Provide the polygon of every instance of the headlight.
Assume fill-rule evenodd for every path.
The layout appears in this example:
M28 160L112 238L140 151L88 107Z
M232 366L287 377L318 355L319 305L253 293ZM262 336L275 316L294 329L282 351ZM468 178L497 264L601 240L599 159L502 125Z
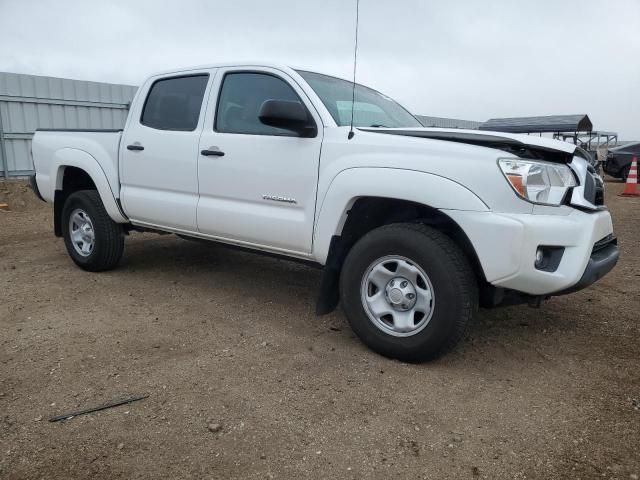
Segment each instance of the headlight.
M533 203L557 206L561 204L569 188L577 186L576 178L568 165L538 161L515 159L499 159L498 164L508 182L519 196Z

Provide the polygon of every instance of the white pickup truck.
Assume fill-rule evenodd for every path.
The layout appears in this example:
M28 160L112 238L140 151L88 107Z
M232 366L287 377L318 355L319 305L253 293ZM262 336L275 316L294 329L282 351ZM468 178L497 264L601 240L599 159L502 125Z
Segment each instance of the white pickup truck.
M330 76L268 64L225 64L162 73L150 77L136 93L124 131L84 130L38 130L34 136L32 151L36 174L32 184L37 195L54 205L54 232L64 240L71 259L84 270L99 271L116 267L123 252L125 235L135 231L170 232L302 260L324 268L316 311L323 314L334 309L340 300L353 330L372 350L406 361L420 361L440 355L457 343L478 306L523 303L537 305L544 299L585 288L611 270L619 259L609 211L603 204L603 183L587 162L587 154L571 144L538 137L469 130L427 129L394 100L359 84L352 103L352 83Z

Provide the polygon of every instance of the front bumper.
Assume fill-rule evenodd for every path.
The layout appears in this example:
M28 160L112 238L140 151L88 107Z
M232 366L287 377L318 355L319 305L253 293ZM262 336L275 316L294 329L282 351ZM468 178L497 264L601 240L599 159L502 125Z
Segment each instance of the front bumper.
M572 293L587 287L595 282L604 276L615 267L619 258L619 251L616 238L612 236L596 243L583 275L577 283L571 287L555 294L560 295Z
M507 214L484 212L445 211L466 233L474 247L487 281L493 286L536 296L558 295L573 292L592 284L611 270L618 260L618 249L614 239L601 248L599 242L614 238L610 214L605 210L586 212L564 206L561 215L528 214ZM564 247L564 252L555 271L545 271L535 267L536 250L541 246Z

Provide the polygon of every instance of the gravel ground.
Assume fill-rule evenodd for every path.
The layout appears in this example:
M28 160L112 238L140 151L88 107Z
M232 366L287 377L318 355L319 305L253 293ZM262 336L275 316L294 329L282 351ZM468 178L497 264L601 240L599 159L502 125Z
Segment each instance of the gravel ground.
M637 479L640 474L640 297L640 199L618 198L621 183L608 182L608 199L622 251L622 260L609 276L585 291L548 301L540 310L521 306L480 312L459 348L438 361L415 366L388 360L368 351L352 334L341 312L318 318L313 313L320 271L296 264L165 236L135 234L127 239L125 255L118 270L95 275L76 268L67 256L62 241L53 237L50 207L34 200L22 183L0 183L0 203L9 203L11 211L0 211L0 479L142 478L247 479L284 478L339 479L392 478L604 478ZM48 417L133 394L149 394L146 400L57 423L47 422Z

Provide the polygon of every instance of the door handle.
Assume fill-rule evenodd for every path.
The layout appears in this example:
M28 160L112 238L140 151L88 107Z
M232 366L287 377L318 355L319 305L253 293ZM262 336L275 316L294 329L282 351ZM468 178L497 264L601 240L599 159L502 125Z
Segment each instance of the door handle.
M129 145L126 148L131 151L143 151L144 149L145 148L141 145L133 144Z
M218 147L210 147L209 149L205 149L201 151L201 155L206 156L223 156L226 154L218 149L215 149Z

